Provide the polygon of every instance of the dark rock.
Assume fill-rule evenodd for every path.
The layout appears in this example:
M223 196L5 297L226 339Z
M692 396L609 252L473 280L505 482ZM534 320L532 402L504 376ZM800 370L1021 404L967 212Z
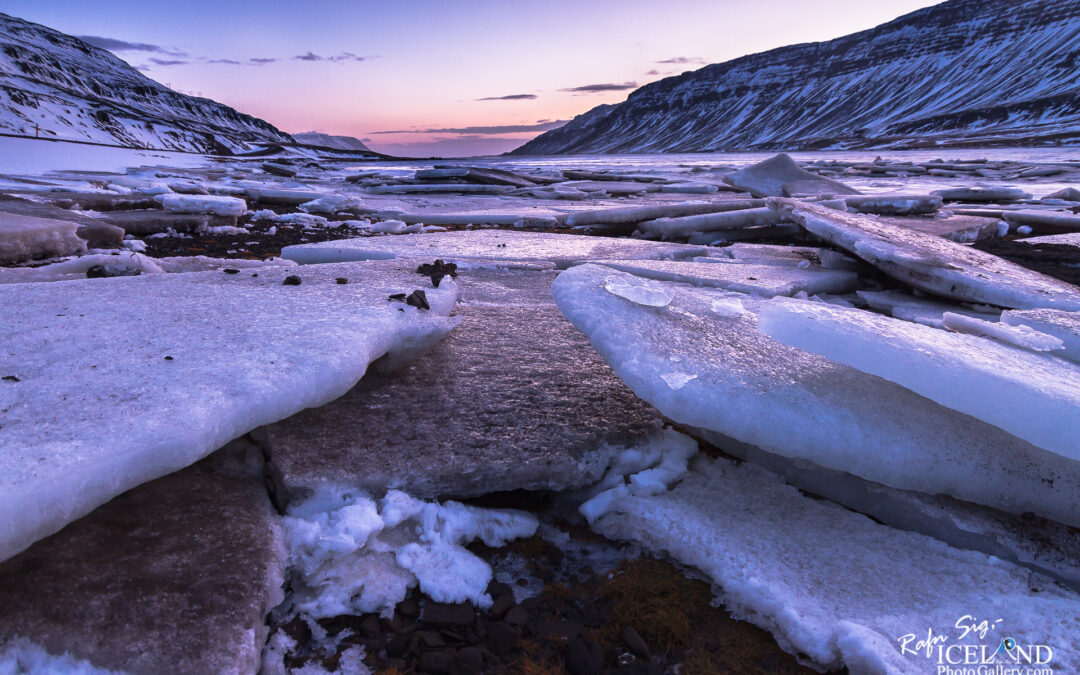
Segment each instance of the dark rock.
M495 599L489 611L490 614L497 619L501 619L505 617L508 611L514 607L515 603L512 594L502 594Z
M389 642L385 648L388 656L393 657L399 657L405 654L408 649L409 639L405 634L396 634Z
M408 662L402 658L392 657L383 660L381 672L394 671L405 672L408 667Z
M416 289L406 299L406 304L416 307L423 310L430 310L430 306L427 300L425 292L422 290Z
M475 610L470 604L451 604L428 602L424 607L421 620L424 625L445 626L465 626L473 624L475 620Z
M416 632L416 636L424 647L431 649L439 649L445 647L446 643L442 636L439 632L428 630L425 630Z
M480 674L483 670L484 664L484 660L482 651L475 647L467 647L458 651L457 656L457 663L459 672L463 673L474 674Z
M525 609L518 605L509 610L505 616L504 620L507 623L514 626L524 626L528 621L529 617Z
M123 243L125 232L122 228L103 222L88 224L80 224L76 232L77 236L86 241L89 249L116 249L123 248Z
M419 608L415 599L408 598L397 605L397 610L402 616L409 617L416 617L419 613Z
M360 629L363 635L370 638L377 638L381 637L382 632L378 616L373 614L365 617L360 624Z
M485 591L493 598L498 598L503 595L512 595L513 593L512 587L508 584L492 580Z
M225 274L236 275L234 274L239 274L239 270L234 268L224 268L223 271Z
M11 375L7 375L0 378L0 380L6 381L15 382L17 382L15 383L22 381L17 376Z
M500 656L504 656L514 649L521 636L520 632L511 626L504 622L495 622L488 627L487 646L496 654Z
M301 277L294 275L289 275L283 280L283 285L288 285L297 286L301 285Z
M417 671L421 673L428 673L432 675L448 675L454 671L454 657L444 652L433 651L423 654L420 658L417 665Z
M164 360L169 361L175 360L174 359L172 356L168 355L166 355L165 357L164 355Z
M570 641L567 648L565 662L567 671L572 675L592 675L599 672L603 669L603 659L602 650L597 644L585 639L578 638Z
M537 637L563 639L573 639L579 637L584 631L584 627L579 623L574 621L558 618L539 618L528 623L528 627L531 633Z
M650 650L647 644L632 626L624 626L622 633L622 639L631 652L644 659L649 659L651 656Z
M344 285L349 283L348 279L343 277L336 278L336 283L340 285Z

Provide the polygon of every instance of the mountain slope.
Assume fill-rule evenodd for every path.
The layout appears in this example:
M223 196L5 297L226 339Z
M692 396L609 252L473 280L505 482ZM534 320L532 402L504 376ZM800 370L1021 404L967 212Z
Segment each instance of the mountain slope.
M41 137L89 141L135 147L210 152L243 151L258 143L290 143L292 138L264 121L208 99L179 94L150 79L110 53L52 29L0 13L0 132L34 136L38 124Z
M795 45L748 56L665 79L633 91L623 104L594 108L559 129L545 133L511 154L534 154L704 151L1080 143L1080 2L1073 0L953 0L905 16L872 29L826 42Z
M293 134L295 141L302 144L346 151L373 152L361 141L353 137L339 135L338 136L313 131Z

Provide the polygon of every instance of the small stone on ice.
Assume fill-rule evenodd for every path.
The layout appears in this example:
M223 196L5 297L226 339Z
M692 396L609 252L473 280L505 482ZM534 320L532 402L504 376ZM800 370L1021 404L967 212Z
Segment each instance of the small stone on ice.
M684 387L690 381L697 378L697 375L691 375L683 373L675 372L673 373L666 373L661 375L661 379L663 379L672 390L678 390Z
M637 304L656 307L663 307L671 303L671 297L657 284L637 277L610 277L605 282L605 288L608 292L631 301Z
M301 277L294 275L289 275L283 280L283 285L287 285L298 286L301 284Z

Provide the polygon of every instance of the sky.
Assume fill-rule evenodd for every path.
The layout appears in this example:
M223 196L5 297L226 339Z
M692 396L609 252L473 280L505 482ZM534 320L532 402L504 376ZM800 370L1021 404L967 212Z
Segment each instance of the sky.
M261 118L290 133L317 131L360 138L374 150L400 156L461 156L503 153L599 104L622 102L634 88L684 71L789 44L827 40L868 28L941 0L677 0L641 2L630 0L547 0L539 2L467 0L433 1L308 0L301 2L230 0L0 0L0 11L80 37L107 48L154 79L186 93L200 94Z

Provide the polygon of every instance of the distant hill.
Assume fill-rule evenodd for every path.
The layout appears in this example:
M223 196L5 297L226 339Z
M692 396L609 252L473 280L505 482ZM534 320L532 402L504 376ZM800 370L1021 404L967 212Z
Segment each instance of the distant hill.
M598 107L516 149L512 154L687 152L709 151L1050 145L1080 143L1080 0L952 0L909 14L875 28L822 43L800 44L751 55L658 81L632 92L625 103Z
M355 151L372 152L361 140L348 136L335 136L313 131L293 134L293 137L297 143L340 150Z
M52 29L0 13L0 132L34 136L36 131L43 137L97 142L132 147L222 153L246 151L259 144L293 142L290 136L264 121L208 99L184 95L155 82L109 52Z

